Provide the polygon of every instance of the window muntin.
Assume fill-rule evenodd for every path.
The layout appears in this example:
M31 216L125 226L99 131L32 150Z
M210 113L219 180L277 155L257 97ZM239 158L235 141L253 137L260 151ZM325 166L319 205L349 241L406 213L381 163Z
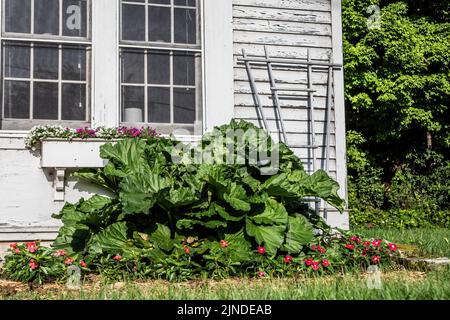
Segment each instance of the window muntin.
M3 22L2 39L2 108L0 129L28 129L34 125L39 124L61 122L68 126L76 126L89 121L89 105L90 93L89 86L90 44L89 37L90 21L89 16L90 0L3 0L2 5Z
M148 123L158 128L170 130L176 127L191 127L201 121L201 72L202 58L201 53L199 0L142 0L128 1L122 0L121 5L121 39L120 46L121 68L121 122L130 123Z

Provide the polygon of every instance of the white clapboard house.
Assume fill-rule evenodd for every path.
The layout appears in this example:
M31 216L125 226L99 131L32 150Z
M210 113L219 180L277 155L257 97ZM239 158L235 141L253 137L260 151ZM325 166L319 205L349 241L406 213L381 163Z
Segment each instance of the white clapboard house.
M323 168L340 183L340 196L346 197L345 126L342 57L341 0L0 0L1 36L0 191L0 242L31 240L52 241L58 232L59 222L50 216L59 211L65 201L74 202L95 192L95 188L78 181L69 174L78 168L103 166L98 156L99 141L70 142L61 140L44 142L40 150L35 151L25 148L25 139L31 127L48 124L74 128L83 127L149 126L166 135L177 129L184 129L183 140L194 141L203 133L234 118L244 119L269 129L276 140L284 139L304 162L308 172ZM322 203L320 212L332 226L348 227L348 215L339 213Z

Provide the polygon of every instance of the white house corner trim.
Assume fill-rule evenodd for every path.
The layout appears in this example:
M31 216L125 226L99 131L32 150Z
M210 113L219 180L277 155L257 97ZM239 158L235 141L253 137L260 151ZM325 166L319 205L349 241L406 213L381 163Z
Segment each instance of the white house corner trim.
M337 181L340 185L340 196L344 198L347 202L347 176L346 153L345 101L344 90L344 73L343 69L334 71L334 95L335 117L336 129L335 127L336 141ZM332 35L333 57L333 62L337 64L343 64L342 15L341 0L331 0L332 16Z
M203 0L203 7L204 10L203 15L204 19L203 32L204 70L204 131L210 131L216 126L228 123L234 116L234 72L233 49L233 16L232 1L228 0Z

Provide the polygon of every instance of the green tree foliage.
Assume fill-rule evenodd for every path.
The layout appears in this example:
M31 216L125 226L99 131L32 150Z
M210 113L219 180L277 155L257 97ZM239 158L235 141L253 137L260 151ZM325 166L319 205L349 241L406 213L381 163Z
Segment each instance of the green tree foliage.
M345 59L345 92L347 111L348 145L350 206L359 210L381 209L386 210L402 210L430 208L430 212L449 209L450 205L450 195L448 191L449 172L450 128L450 1L399 0L343 0L344 55Z

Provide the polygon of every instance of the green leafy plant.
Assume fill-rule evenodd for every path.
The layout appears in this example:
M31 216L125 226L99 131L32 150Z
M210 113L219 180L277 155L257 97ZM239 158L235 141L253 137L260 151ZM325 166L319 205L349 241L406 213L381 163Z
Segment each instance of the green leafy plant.
M56 215L64 224L54 245L77 256L109 254L119 254L129 257L162 251L169 255L178 243L189 237L219 241L226 235L242 231L248 246L253 244L264 245L272 256L278 252L297 253L313 238L313 228L307 217L308 208L298 200L307 197L319 197L342 211L344 203L337 194L339 186L323 170L310 175L306 174L299 159L283 144L274 143L266 132L244 121L232 121L231 124L216 128L216 135L207 134L196 148L189 148L169 139L150 137L146 139L127 139L104 145L101 149L102 158L109 160L105 168L94 171L78 172L76 176L98 184L113 193L113 198L95 196L87 200L82 199L76 204L66 204L60 213ZM268 164L253 164L247 152L242 164L211 163L194 163L187 161L189 155L201 153L208 149L213 150L212 157L220 157L224 146L220 145L229 130L240 130L253 133L240 143L233 141L236 150L242 148L248 150L265 146L267 154L279 153L279 171L271 176L263 175ZM185 162L174 163L174 154Z

